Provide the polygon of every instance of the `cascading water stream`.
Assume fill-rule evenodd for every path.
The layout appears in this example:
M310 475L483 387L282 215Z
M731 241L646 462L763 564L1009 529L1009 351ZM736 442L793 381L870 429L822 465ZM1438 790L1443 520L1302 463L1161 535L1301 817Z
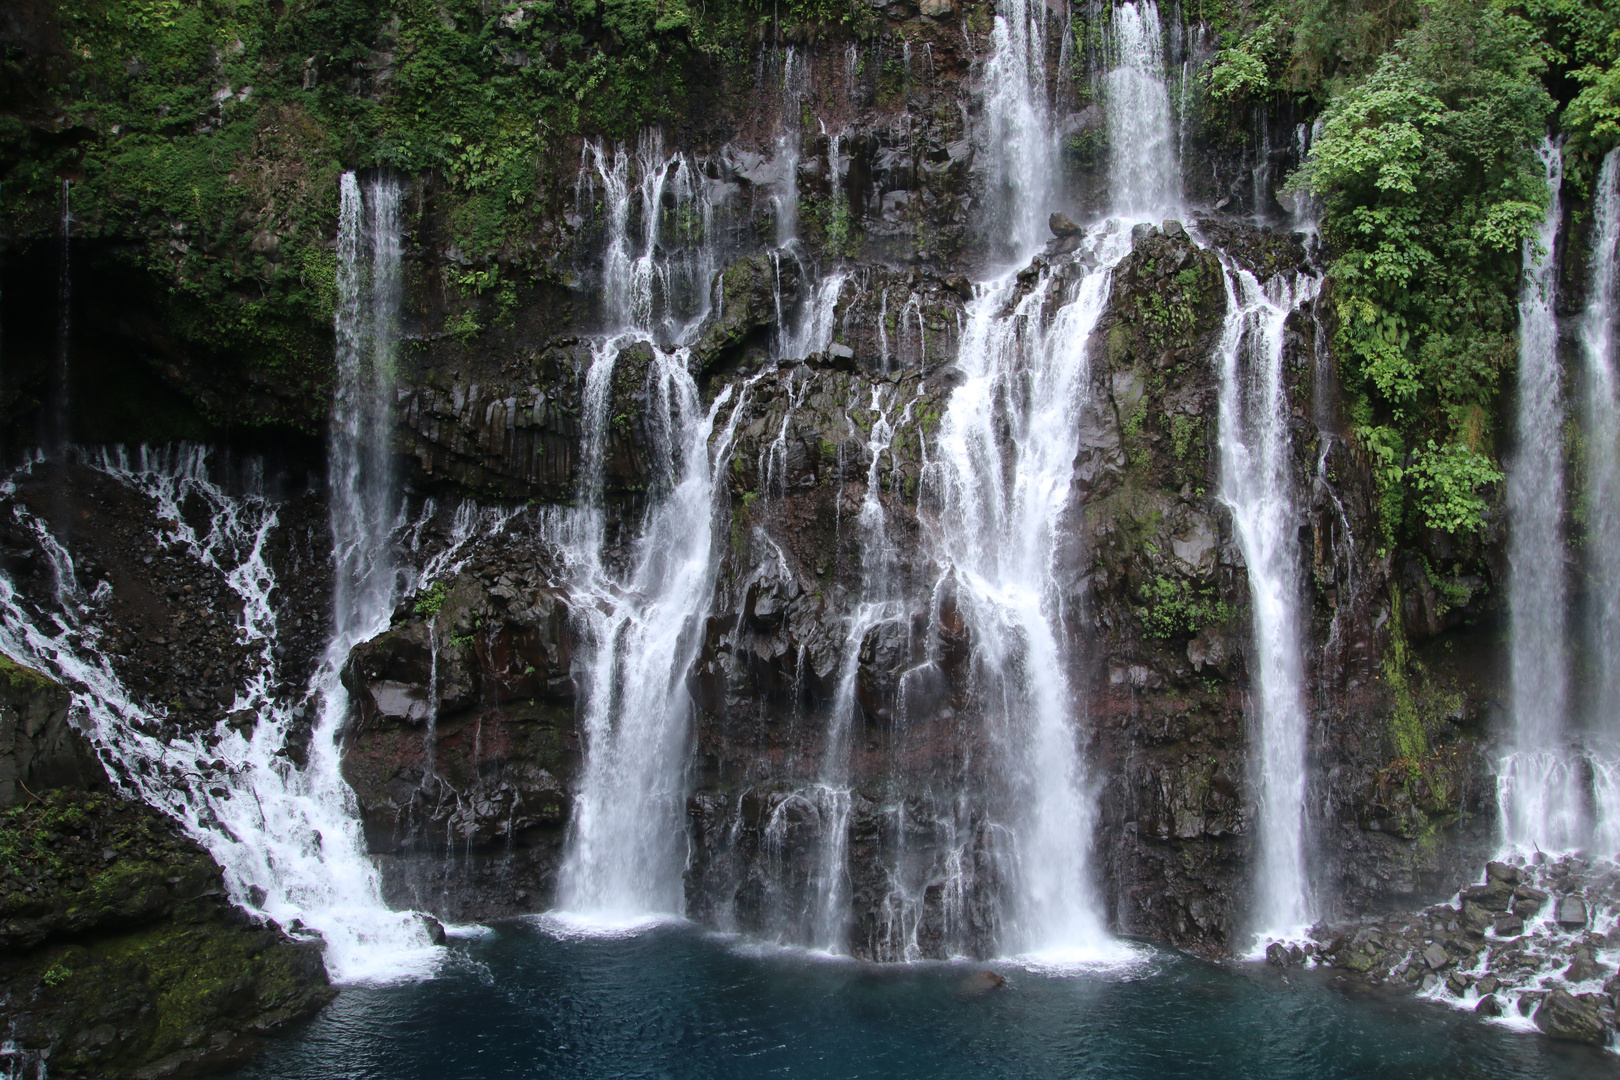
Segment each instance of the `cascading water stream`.
M1594 841L1602 855L1620 854L1620 705L1620 591L1620 373L1616 372L1617 307L1620 303L1620 151L1619 147L1605 156L1593 191L1592 263L1587 306L1577 327L1584 369L1587 478L1588 649L1596 668L1588 712L1591 731L1597 819L1594 823Z
M600 143L588 142L583 149L577 189L583 201L591 191L599 191L606 217L601 275L604 325L610 332L636 332L666 343L686 343L710 312L710 284L718 265L715 206L709 186L695 164L685 154L664 155L659 130L650 128L643 132L633 155L622 147L610 151Z
M396 181L382 177L370 183L363 198L355 173L344 173L340 183L338 305L335 317L337 387L330 427L328 476L334 548L334 631L330 649L339 665L354 645L388 621L397 590L398 576L390 550L393 534L404 522L392 451L392 417L398 313L401 301L400 190Z
M1113 267L1130 251L1130 229L1110 220L1085 235L1086 262L1039 274L1031 287L1009 271L980 286L969 308L956 365L964 380L953 390L924 474L935 507L930 540L942 574L934 594L951 597L974 645L971 679L992 755L991 789L981 796L959 791L954 809L934 825L953 838L935 875L941 877L948 948L972 949L966 911L974 891L993 890L995 946L1003 952L1034 954L1058 963L1117 963L1126 953L1104 930L1087 865L1095 813L1092 786L1079 745L1080 691L1069 681L1074 643L1069 641L1057 565L1088 383L1087 340L1105 309ZM1053 196L1055 149L1047 118L1045 6L1012 1L997 15L984 85L989 228L1009 239L1001 253L1025 261L1041 240ZM1157 6L1142 0L1114 9L1116 68L1109 76L1109 117L1117 148L1111 171L1114 208L1129 218L1179 207L1180 186ZM914 948L916 875L897 863L889 868L888 951L901 958Z
M985 126L986 192L991 207L984 226L999 254L1011 262L1024 263L1044 238L1054 174L1055 150L1049 115L1045 67L1047 6L1039 0L1003 0L995 16L992 33L992 55L985 69Z
M803 58L794 46L788 46L783 54L782 71L781 111L777 141L776 166L779 172L774 197L777 247L786 247L797 238L798 220L798 183L797 176L801 150L802 106L808 90L809 75Z
M1067 511L1082 408L1088 383L1087 341L1106 304L1111 267L1129 250L1128 232L1105 229L1089 238L1102 269L1083 274L1077 286L1067 286L1060 275L1046 274L1025 293L1013 275L981 287L970 308L957 365L964 374L941 421L930 471L938 502L932 544L975 647L972 679L996 760L992 770L1003 790L990 809L1006 847L998 853L1007 886L1000 902L999 946L1005 952L1041 954L1063 962L1114 961L1119 954L1099 919L1087 867L1095 811L1077 734L1077 692L1068 679L1070 644L1063 629L1065 600L1056 580L1060 524Z
M847 865L850 813L854 793L850 787L850 738L859 708L856 691L862 647L869 630L904 613L894 576L897 553L889 536L881 494L882 460L890 450L896 431L910 420L910 402L896 420L889 416L893 405L880 388L874 388L868 410L871 418L865 450L869 459L865 491L856 524L861 551L861 595L851 616L839 664L837 688L830 711L820 777L813 794L819 820L811 943L818 948L835 952L845 951L849 898Z
M1569 680L1566 647L1567 599L1563 552L1564 485L1563 435L1564 415L1555 308L1557 275L1556 250L1560 217L1561 151L1550 138L1540 148L1552 197L1538 235L1524 245L1524 273L1519 306L1520 352L1514 453L1507 470L1509 651L1512 736L1508 753L1499 764L1497 786L1505 842L1511 846L1559 852L1583 842L1585 828L1580 769L1568 746L1567 711Z
M1115 65L1106 76L1105 85L1110 153L1110 198L1113 212L1132 220L1146 220L1177 213L1182 192L1175 123L1165 76L1165 52L1157 0L1135 0L1113 8L1112 39Z
M577 507L554 514L546 528L570 575L572 607L582 642L576 669L585 752L558 890L558 910L586 922L624 922L683 911L684 821L691 702L684 686L714 589L717 476L726 461L742 403L728 387L705 409L690 367L690 351L657 341L685 341L708 312L707 278L701 291L671 286L716 262L713 228L704 228L695 249L661 233L667 193L678 207L698 204L713 225L706 190L684 156L664 159L656 133L644 134L637 160L641 183L631 189L628 155L587 147L604 195L607 223L603 278L610 335L598 341L586 378ZM645 352L645 410L639 421L652 441L645 510L623 566L609 558L606 503L612 393L621 355L632 346ZM630 226L634 210L643 225L639 244L633 247ZM729 408L729 417L717 436L716 420Z
M48 623L9 583L0 579L0 650L57 676L74 689L84 729L134 794L176 816L221 862L233 901L289 927L305 927L325 939L327 968L341 981L430 971L436 960L419 919L385 909L353 809L353 796L340 774L336 739L350 708L338 674L353 645L387 627L399 577L389 551L401 511L390 459L392 372L399 294L399 189L391 179L375 180L364 199L354 175L345 173L341 188L337 317L338 389L333 411L329 468L335 570L333 633L304 701L292 704L276 697L276 619L270 598L277 584L265 550L277 513L255 482L244 497L232 497L209 478L199 449L166 456L142 450L135 462L117 454L86 462L156 502L160 517L180 525L156 534L158 544L212 568L242 601L240 635L258 654L257 668L236 691L232 714L253 716L253 723L190 735L159 737L166 715L134 701L110 662L93 612L107 597L81 592L69 552L20 504L16 511L54 562L58 613ZM318 711L306 765L296 768L282 752L310 705ZM203 760L224 760L228 768L205 784L182 781ZM211 518L202 536L186 523L186 500L201 501Z
M705 410L683 349L670 354L656 353L648 373L662 469L626 571L616 572L603 561L602 464L588 460L582 474L598 488L581 492L584 512L569 516L554 535L571 572L573 604L588 655L577 671L585 759L571 820L567 855L559 881L559 909L591 921L620 921L681 913L687 754L691 704L683 681L700 645L701 624L712 598L716 568L714 549L716 474L726 461L740 408L735 408L711 448L716 419L733 397L729 387ZM617 350L601 348L587 383L587 425L598 432L608 423L606 393ZM587 453L601 454L604 438L588 439Z
M55 676L73 689L77 722L129 793L172 814L221 863L232 901L298 932L316 932L326 943L326 963L335 980L354 981L428 973L438 960L417 917L385 909L331 741L330 717L347 713L347 700L331 662L322 663L304 700L290 702L278 697L277 621L271 598L279 588L267 551L279 519L255 471L245 482L246 494L231 495L208 476L205 451L195 447L167 451L109 452L84 463L141 493L155 505L154 521L174 524L153 529L159 550L209 567L241 601L239 634L254 658L228 710L253 721L179 734L166 729L167 709L141 704L117 675L98 612L112 597L106 585L86 593L79 584L71 553L19 503L14 512L52 562L55 611L43 610L0 577L0 651ZM298 768L282 752L310 704L322 711L306 766ZM200 506L209 524L199 531L188 524L187 506ZM201 762L224 761L225 768L198 776Z
M1227 310L1218 354L1220 497L1229 508L1247 568L1252 603L1256 665L1250 712L1259 821L1253 929L1272 936L1299 933L1312 916L1305 860L1305 794L1307 718L1301 645L1303 592L1298 535L1300 504L1293 480L1288 422L1290 407L1284 380L1285 321L1297 308L1315 298L1321 281L1304 274L1273 277L1264 287L1249 271L1227 266L1224 274Z

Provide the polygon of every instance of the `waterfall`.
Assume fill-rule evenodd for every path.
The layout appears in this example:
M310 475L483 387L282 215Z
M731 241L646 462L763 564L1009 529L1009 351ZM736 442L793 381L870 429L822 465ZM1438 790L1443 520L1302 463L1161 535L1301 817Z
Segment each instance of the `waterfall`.
M788 46L783 55L781 109L777 142L776 166L778 173L774 198L776 213L776 244L785 248L797 238L798 208L797 175L801 146L802 106L808 92L809 75L803 58L793 46Z
M1263 287L1248 270L1225 268L1227 309L1219 353L1219 413L1220 497L1229 509L1247 568L1252 603L1256 665L1249 724L1255 755L1258 814L1255 929L1273 935L1298 931L1312 916L1304 857L1307 713L1305 708L1301 608L1303 600L1298 534L1301 506L1293 481L1288 419L1291 411L1284 380L1285 321L1300 305L1314 299L1321 282L1306 275L1276 276Z
M707 276L700 291L674 287L712 273L716 256L712 209L699 173L683 155L665 158L657 132L643 133L637 158L640 183L632 195L627 154L589 145L590 174L582 167L582 188L594 177L604 193L607 229L603 274L609 334L598 341L585 379L577 505L551 516L546 531L568 570L571 605L581 643L575 669L584 755L558 888L558 911L588 922L613 923L681 912L684 908L685 816L691 704L684 680L701 644L701 629L714 592L716 511L724 487L719 482L743 403L729 386L705 409L686 349L658 342L685 341L707 313ZM614 386L621 364L641 362L642 424L652 443L640 529L622 560L613 558L606 503ZM707 227L665 236L661 222L671 200L678 211L700 209ZM639 245L631 241L632 212L639 212L642 229ZM717 420L730 405L729 417L717 435Z
M1498 771L1498 798L1506 843L1550 851L1567 849L1582 841L1583 821L1580 769L1567 747L1566 713L1569 681L1566 651L1566 590L1563 541L1564 495L1563 427L1564 419L1555 309L1557 266L1555 256L1560 218L1561 153L1551 138L1540 149L1552 197L1537 236L1524 244L1524 270L1519 307L1520 339L1515 451L1507 469L1509 654L1511 743Z
M813 354L824 352L831 345L835 328L836 309L848 277L848 272L840 268L828 273L819 280L801 305L796 320L781 320L780 343L778 350L780 360L801 360Z
M354 172L341 176L336 314L336 391L330 426L328 477L335 561L333 650L345 658L354 645L387 624L397 589L397 574L390 549L392 535L403 519L392 449L392 410L402 281L400 267L400 190L396 180L380 178L368 184L364 198Z
M1112 41L1114 66L1106 76L1105 85L1110 153L1110 194L1113 211L1129 219L1143 220L1176 213L1181 203L1181 180L1175 127L1165 72L1165 54L1157 0L1134 0L1113 8Z
M837 688L830 711L819 781L812 796L819 818L816 872L811 884L814 891L810 942L820 949L845 952L849 902L847 865L850 811L853 798L849 773L850 735L860 708L855 697L862 649L868 633L882 623L905 616L904 606L894 578L898 554L888 534L886 513L881 502L881 470L884 454L889 453L896 431L910 420L910 402L897 420L890 416L891 403L882 387L874 387L868 408L871 418L865 449L869 459L865 490L856 524L861 553L861 596L850 618L839 663Z
M1014 274L980 287L971 305L957 364L965 379L954 391L941 421L929 474L938 504L931 531L937 559L975 646L971 679L995 761L987 767L1002 790L991 795L989 835L1005 838L995 856L1007 881L1000 907L1000 948L1076 963L1113 957L1115 951L1098 915L1087 866L1095 812L1078 739L1078 690L1069 680L1071 645L1064 630L1065 598L1056 579L1060 528L1069 505L1081 410L1088 387L1087 341L1105 307L1112 267L1130 249L1127 231L1100 230L1087 239L1103 268L1083 273L1072 286L1062 274L1044 273L1036 286L1024 293Z
M290 702L279 698L278 626L273 600L280 589L267 551L279 520L255 467L243 481L244 494L231 494L211 476L201 447L168 450L108 451L83 463L150 499L155 508L153 538L164 558L189 559L217 574L241 605L237 632L254 657L235 691L229 714L249 721L175 732L167 706L139 703L119 678L99 612L113 597L105 584L87 592L80 586L72 555L20 502L12 510L50 562L55 592L44 607L0 576L0 652L52 675L73 689L76 720L126 791L173 815L221 864L232 902L295 932L324 939L327 968L339 982L429 973L438 960L414 914L387 911L352 808L352 795L339 774L334 736L348 710L331 649L304 698ZM321 710L306 766L298 769L283 752L311 706Z
M385 909L340 767L336 737L348 717L349 701L338 674L353 645L387 627L398 578L389 547L400 513L389 454L393 356L400 288L399 191L394 181L377 180L363 197L352 173L340 183L339 303L336 315L338 387L332 414L329 477L335 570L333 634L304 699L291 703L278 697L277 624L272 597L278 587L266 549L278 518L256 472L248 478L244 495L232 495L210 477L201 449L107 453L85 462L157 504L156 519L176 523L153 532L160 551L207 566L241 601L238 631L257 659L236 690L230 715L249 721L188 734L166 731L167 707L142 705L125 688L114 667L97 611L112 598L109 586L83 592L70 553L20 502L14 512L52 562L55 584L53 614L0 578L0 651L52 674L73 688L81 725L127 790L176 817L220 861L233 902L295 931L320 935L330 971L340 982L426 972L437 962L417 917ZM311 707L317 711L306 765L298 769L283 752ZM201 532L188 523L187 506L204 507L209 524Z
M701 643L701 627L715 588L716 475L726 462L740 409L736 407L711 448L716 419L733 397L730 386L705 410L684 350L654 353L646 375L651 416L659 451L650 485L655 490L625 570L616 570L604 561L602 484L608 392L623 340L615 337L600 347L587 379L586 452L581 499L585 509L554 534L570 571L572 603L587 654L576 670L585 758L571 818L567 852L559 883L559 909L595 921L620 921L683 911L684 825L691 704L684 680Z
M1047 7L1041 0L1001 0L992 29L992 54L985 69L985 160L989 163L985 186L991 209L984 223L988 235L1000 246L999 254L1015 262L1024 262L1046 237L1046 215L1051 209L1051 184L1055 171L1054 135L1048 109L1045 67Z
M1620 852L1620 727L1620 618L1620 381L1616 372L1616 305L1620 303L1620 151L1618 147L1604 157L1593 195L1593 258L1586 308L1577 326L1586 381L1585 410L1587 458L1588 572L1589 576L1588 647L1596 667L1589 712L1595 751L1594 774L1597 781L1596 843L1603 854Z
M592 193L599 193L605 214L601 286L604 321L609 332L638 330L665 342L687 342L710 312L710 284L718 266L716 207L705 179L693 161L684 154L664 155L661 132L652 127L642 132L634 155L622 147L610 151L599 142L585 143L576 189L583 204Z

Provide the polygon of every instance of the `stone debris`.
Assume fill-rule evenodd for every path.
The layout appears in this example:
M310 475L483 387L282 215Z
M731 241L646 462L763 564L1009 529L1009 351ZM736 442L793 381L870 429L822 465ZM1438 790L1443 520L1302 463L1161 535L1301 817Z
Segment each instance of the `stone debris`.
M1529 1018L1540 1031L1553 1038L1605 1046L1614 1039L1620 974L1620 864L1574 854L1549 859L1537 853L1530 861L1488 862L1482 883L1462 887L1453 903L1436 905L1415 913L1396 913L1355 923L1316 926L1311 933L1317 944L1313 962L1341 969L1376 985L1406 986L1429 998L1491 1018L1517 1015ZM1275 941L1267 949L1267 958L1275 964L1284 944Z

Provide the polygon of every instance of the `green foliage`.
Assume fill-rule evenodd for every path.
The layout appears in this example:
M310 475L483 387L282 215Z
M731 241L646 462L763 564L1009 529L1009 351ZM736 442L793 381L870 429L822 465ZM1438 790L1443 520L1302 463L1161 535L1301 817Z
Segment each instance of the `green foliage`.
M1407 651L1404 636L1397 625L1391 636L1391 648L1383 663L1384 678L1392 693L1393 700L1388 730L1391 748L1395 758L1415 770L1419 761L1428 755L1429 749L1426 732L1408 679L1407 668ZM1396 600L1396 619L1399 619L1399 587L1393 589Z
M686 114L694 89L709 95L716 68L745 83L751 78L746 48L767 23L772 37L872 33L878 18L859 0L534 0L490 4L469 0L327 0L287 5L278 0L64 0L50 7L65 54L29 71L64 137L0 116L0 210L24 232L47 233L54 227L60 175L72 176L76 231L134 241L115 250L157 287L164 320L186 351L282 372L316 390L329 375L337 176L346 168L391 166L413 174L435 172L435 201L447 211L452 241L476 274L503 252L521 268L534 248L518 239L538 228L561 171L574 169L579 133L622 139L655 122ZM515 281L487 283L498 304L487 316L459 315L450 331L465 339L478 332L478 318L508 321L517 300ZM845 248L855 243L848 221L833 221Z
M1548 66L1547 82L1563 100L1574 87L1579 87L1561 114L1559 126L1567 134L1566 157L1570 176L1584 176L1598 156L1620 142L1620 7L1610 0L1519 0L1510 7L1539 29Z
M1279 43L1280 31L1275 17L1250 32L1241 36L1235 44L1221 50L1203 76L1206 91L1210 99L1220 104L1227 105L1249 99L1263 99L1272 93L1274 86L1271 70L1280 56Z
M1412 486L1419 494L1418 507L1427 526L1458 535L1478 531L1483 525L1483 515L1489 504L1479 489L1501 482L1503 475L1487 458L1466 446L1457 443L1438 448L1433 440L1429 440L1425 449L1414 456L1414 460L1408 471Z
M469 346L482 330L475 310L470 308L446 315L443 331Z
M444 581L433 582L431 587L420 594L413 608L414 612L419 616L430 618L438 614L446 600L448 593L448 589Z
M1386 535L1393 537L1404 522L1400 482L1407 478L1406 448L1425 447L1410 468L1418 505L1429 524L1454 530L1476 529L1482 507L1476 489L1493 482L1491 419L1501 370L1513 361L1519 250L1540 222L1549 194L1535 150L1554 102L1538 80L1544 65L1534 26L1519 16L1464 0L1435 0L1423 6L1421 23L1361 82L1337 97L1326 112L1324 130L1297 182L1325 198L1324 235L1338 253L1330 269L1338 326L1335 344L1363 441L1375 459Z
M1145 633L1150 637L1163 640L1196 635L1204 626L1225 621L1232 615L1229 605L1216 597L1213 589L1198 589L1184 580L1161 575L1144 582L1141 593L1148 606L1141 612Z
M1203 422L1184 414L1176 414L1171 421L1171 432L1172 452L1177 460L1186 460L1189 454L1194 448L1194 440L1203 434Z

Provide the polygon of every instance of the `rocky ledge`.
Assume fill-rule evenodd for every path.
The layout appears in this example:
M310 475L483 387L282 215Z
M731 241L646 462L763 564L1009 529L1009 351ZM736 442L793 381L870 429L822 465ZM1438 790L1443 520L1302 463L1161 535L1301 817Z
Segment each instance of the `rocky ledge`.
M180 1077L251 1055L263 1037L312 1014L334 997L317 944L295 941L275 928L256 924L227 900L219 865L168 816L112 791L92 752L68 722L68 694L62 687L29 670L8 665L0 682L0 829L0 1040L7 1077Z
M1530 859L1488 863L1482 882L1462 888L1452 901L1411 913L1395 913L1354 923L1315 927L1312 942L1302 944L1272 943L1266 952L1273 965L1326 964L1372 984L1408 988L1434 1000L1490 1018L1527 1021L1550 1037L1605 1047L1614 1039L1620 984L1620 865L1572 854L1550 859L1538 852Z

